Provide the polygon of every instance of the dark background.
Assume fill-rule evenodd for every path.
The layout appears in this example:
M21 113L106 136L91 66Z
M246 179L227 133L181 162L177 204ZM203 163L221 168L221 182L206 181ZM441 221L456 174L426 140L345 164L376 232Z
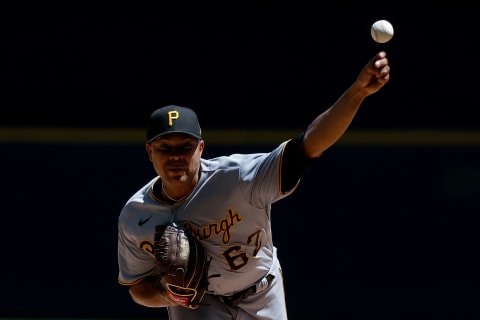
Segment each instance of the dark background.
M459 5L437 5L422 9L402 3L390 3L388 9L380 4L358 5L336 2L329 9L306 5L239 7L213 12L206 8L178 10L152 9L157 15L133 14L108 15L104 14L74 15L70 11L55 13L43 10L39 13L21 10L2 12L2 40L0 44L2 63L0 78L6 115L0 119L0 125L144 127L146 118L155 107L170 104L186 105L198 110L204 127L300 127L307 124L318 112L332 103L354 79L363 65L379 50L386 50L391 61L392 75L391 83L368 103L354 123L354 127L379 128L477 128L476 107L479 65L478 32L476 9ZM388 44L377 44L370 37L370 25L378 19L387 19L394 25L395 36Z
M337 99L368 60L379 50L386 50L392 67L391 80L380 92L366 100L350 130L393 130L417 129L435 132L478 131L478 30L474 8L438 5L423 10L404 4L356 6L336 2L327 9L299 5L209 10L150 10L158 14L73 14L69 12L6 10L2 11L0 52L1 62L0 80L2 113L0 128L143 128L152 109L171 103L195 108L205 129L300 129ZM478 225L480 176L478 143L450 145L397 146L386 141L382 146L334 146L313 166L295 194L273 206L274 237L285 272L288 307L291 319L408 319L425 316L453 318L479 316ZM154 175L142 144L92 144L80 141L74 144L58 142L34 143L11 137L2 140L2 253L3 297L0 301L0 315L10 317L165 318L165 310L139 307L131 301L125 288L117 284L116 231L117 216L127 198ZM370 24L379 19L388 19L395 28L394 38L386 44L376 44L370 37ZM252 147L247 140L243 145L207 145L205 157L221 154L270 150L275 144Z

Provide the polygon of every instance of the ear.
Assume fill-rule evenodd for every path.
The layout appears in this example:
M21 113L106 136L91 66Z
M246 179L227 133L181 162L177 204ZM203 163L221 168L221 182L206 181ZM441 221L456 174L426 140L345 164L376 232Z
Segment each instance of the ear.
M150 143L146 143L145 148L148 155L149 160L152 161L152 148Z
M205 142L204 140L200 140L199 142L199 146L198 146L200 154L202 154L205 146Z

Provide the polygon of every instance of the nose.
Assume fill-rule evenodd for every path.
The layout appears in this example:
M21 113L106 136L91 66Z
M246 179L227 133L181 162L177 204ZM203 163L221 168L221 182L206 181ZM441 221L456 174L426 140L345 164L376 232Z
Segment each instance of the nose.
M176 147L172 147L170 150L170 159L173 160L179 160L183 158L183 152L182 148Z
M179 154L171 154L169 158L171 159L169 160L179 160L183 159L183 155Z

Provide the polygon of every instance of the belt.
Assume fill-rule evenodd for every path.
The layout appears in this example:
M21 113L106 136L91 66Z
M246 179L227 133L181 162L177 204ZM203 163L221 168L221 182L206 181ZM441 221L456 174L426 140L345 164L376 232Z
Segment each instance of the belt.
M218 295L219 300L231 307L235 307L244 299L254 294L261 292L267 288L268 288L275 276L269 274L253 285L248 288L238 292L237 292L232 295L226 296Z

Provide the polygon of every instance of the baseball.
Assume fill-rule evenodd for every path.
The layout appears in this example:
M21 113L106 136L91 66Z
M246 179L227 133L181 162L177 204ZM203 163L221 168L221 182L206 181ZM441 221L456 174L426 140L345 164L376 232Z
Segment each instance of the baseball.
M392 25L389 21L385 20L377 20L371 27L371 35L374 40L378 43L385 43L389 41L390 41L394 34L394 30Z

